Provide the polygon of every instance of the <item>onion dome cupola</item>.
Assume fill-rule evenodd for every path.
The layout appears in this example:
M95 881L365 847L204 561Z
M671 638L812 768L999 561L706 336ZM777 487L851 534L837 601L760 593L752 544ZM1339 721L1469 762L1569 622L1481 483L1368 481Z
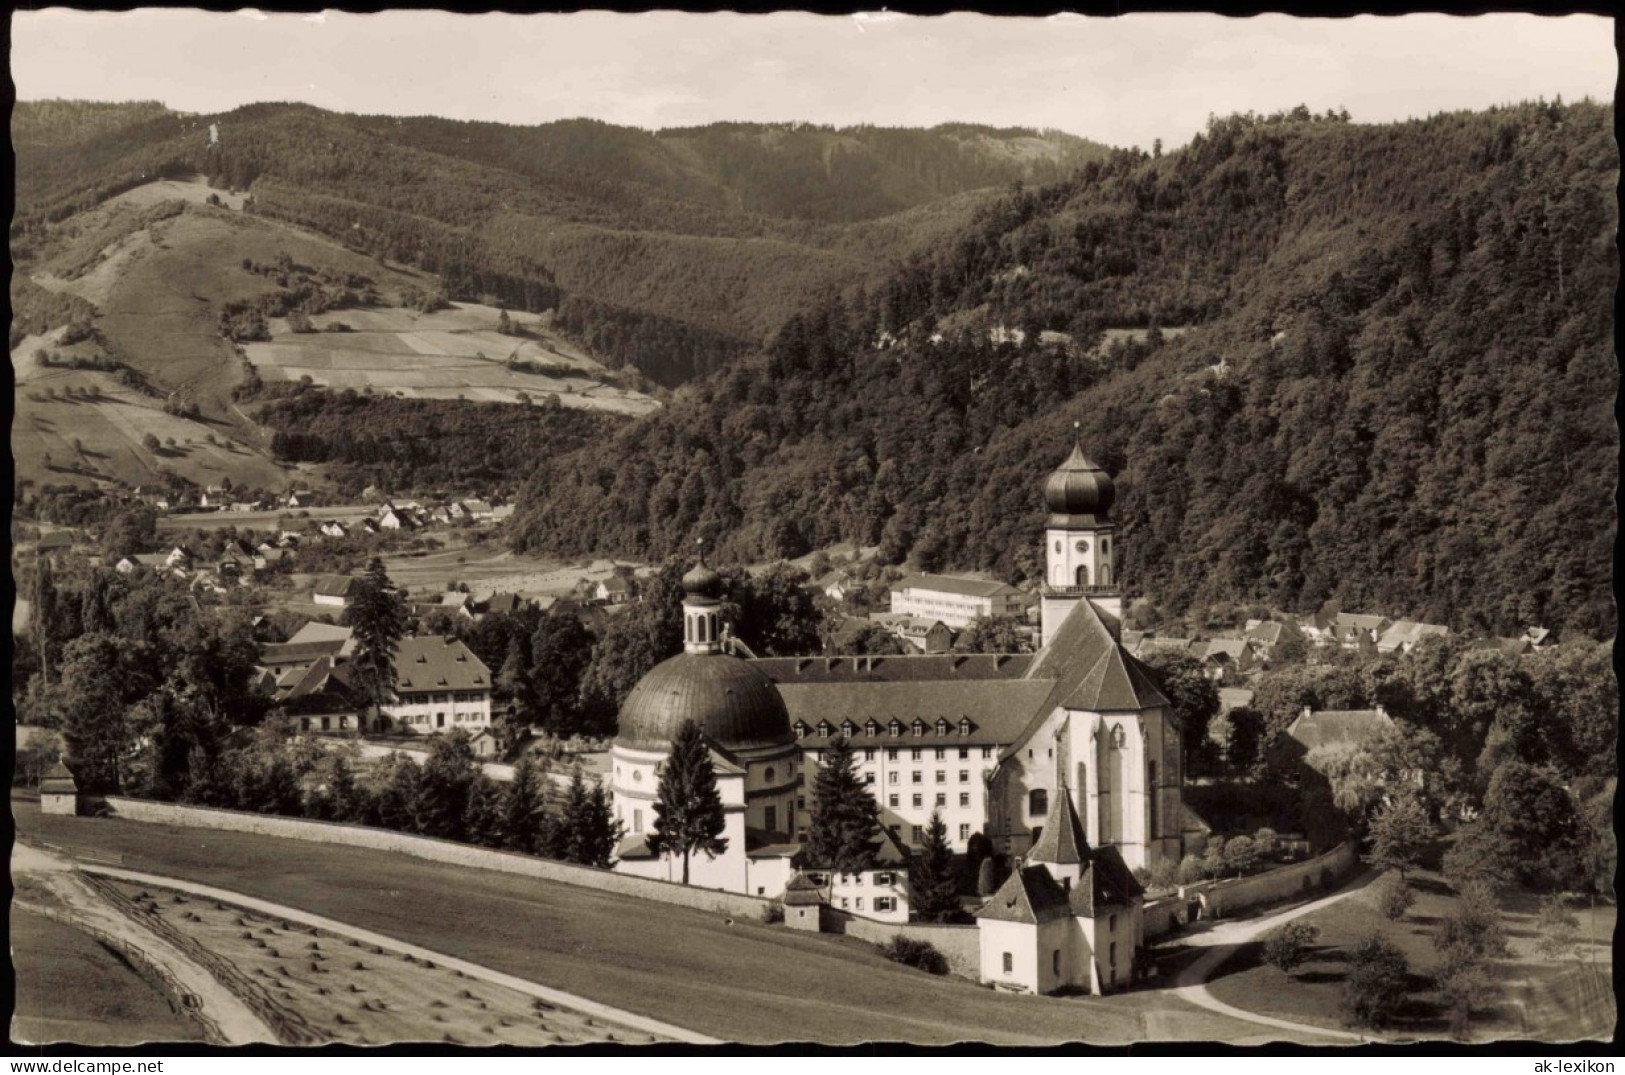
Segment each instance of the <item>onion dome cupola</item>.
M1115 498L1115 485L1107 473L1083 454L1080 441L1075 440L1073 452L1047 479L1044 489L1045 501L1050 513L1048 524L1050 528L1083 525L1092 527L1106 523Z
M722 576L704 562L702 538L700 555L696 566L683 576L684 653L694 655L716 655L722 652L721 598L723 583Z

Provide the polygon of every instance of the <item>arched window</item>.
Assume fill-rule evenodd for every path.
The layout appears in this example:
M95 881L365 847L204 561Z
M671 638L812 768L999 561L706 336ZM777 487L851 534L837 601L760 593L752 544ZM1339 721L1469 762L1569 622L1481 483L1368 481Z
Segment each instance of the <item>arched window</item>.
M1038 788L1029 791L1028 812L1030 816L1047 816L1048 810L1048 794L1046 789Z
M1099 575L1100 585L1105 586L1111 585L1111 571L1110 566L1106 564L1102 564L1099 569Z
M1076 585L1079 587L1087 587L1089 584L1089 571L1087 565L1079 565L1076 570Z
M764 777L766 782L771 783L775 777L775 767L769 766L765 771Z

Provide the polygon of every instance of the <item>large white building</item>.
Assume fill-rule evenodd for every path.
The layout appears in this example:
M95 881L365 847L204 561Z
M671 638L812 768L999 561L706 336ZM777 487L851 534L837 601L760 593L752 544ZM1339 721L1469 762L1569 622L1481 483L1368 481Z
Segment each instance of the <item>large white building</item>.
M1004 583L961 577L925 574L914 574L900 580L891 588L890 609L894 615L905 615L928 621L939 621L953 629L965 628L976 619L997 616L1020 616L1024 608L1022 592Z

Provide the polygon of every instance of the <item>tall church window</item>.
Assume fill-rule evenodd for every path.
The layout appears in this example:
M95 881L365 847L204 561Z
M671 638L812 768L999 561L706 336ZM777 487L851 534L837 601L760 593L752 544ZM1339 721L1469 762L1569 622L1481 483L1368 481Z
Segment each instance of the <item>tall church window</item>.
M1150 836L1155 839L1161 835L1160 814L1160 790L1158 786L1158 778L1157 763L1152 759L1148 763L1147 778L1147 786L1150 808L1149 815Z
M1089 573L1087 565L1079 565L1076 570L1076 585L1079 587L1087 587L1089 584Z
M1047 790L1040 788L1030 790L1029 795L1028 811L1030 816L1047 816L1048 810Z
M1111 571L1110 566L1106 564L1101 564L1099 572L1100 585L1105 586L1111 585Z

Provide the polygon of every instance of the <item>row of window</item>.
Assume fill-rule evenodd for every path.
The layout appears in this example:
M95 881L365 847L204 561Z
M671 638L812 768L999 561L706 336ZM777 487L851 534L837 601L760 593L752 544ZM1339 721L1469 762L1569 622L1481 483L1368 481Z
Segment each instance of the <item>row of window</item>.
M967 718L961 718L955 726L944 718L939 718L931 725L920 718L916 718L907 728L915 738L924 737L928 730L935 730L936 735L945 736L955 729L960 736L969 736L976 726ZM799 720L792 726L798 738L804 738L815 730L819 739L827 739L837 732L844 738L855 738L860 727L848 719L837 726L821 720L815 728ZM902 737L905 726L900 720L894 719L884 726L884 731L892 737ZM878 737L882 732L882 724L870 718L862 727L863 733L870 737Z
M878 754L877 748L866 748L862 750L861 762L865 764L875 762ZM885 748L886 761L895 762L899 760L900 748ZM970 760L972 747L957 747L957 756L960 761ZM934 749L934 761L947 761L948 748L938 747ZM924 748L910 748L910 760L918 762L924 760L923 755ZM993 747L981 747L981 758L990 761L993 757Z
M418 694L411 692L402 692L401 696L404 704L414 704L418 705L460 703L475 703L484 701L488 697L484 691L458 691L456 692L425 692Z
M911 784L924 784L923 772L915 769L911 774ZM899 771L893 770L887 774L887 783L893 785L898 784L900 775ZM958 783L970 783L970 770L958 770ZM935 784L947 783L946 771L938 769L935 773ZM872 785L875 781L873 773L864 773L866 782Z
M971 797L969 793L962 792L959 796L958 806L968 808L971 804ZM943 792L935 795L934 806L939 807L947 806L947 796ZM911 797L911 805L915 808L923 808L923 795L914 793ZM888 797L888 807L895 809L899 807L900 795L891 793Z
M875 897L873 901L873 910L878 913L895 911L896 907L896 901L894 897ZM863 911L865 902L864 896L850 897L851 907L848 897L840 897L840 905L843 910L849 910Z

